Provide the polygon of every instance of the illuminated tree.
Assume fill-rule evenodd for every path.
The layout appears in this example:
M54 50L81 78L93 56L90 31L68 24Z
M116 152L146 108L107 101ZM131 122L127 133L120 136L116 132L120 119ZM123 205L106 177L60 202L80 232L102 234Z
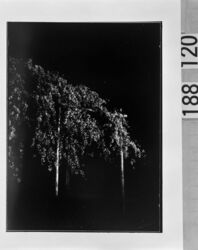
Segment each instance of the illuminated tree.
M11 59L9 69L9 92L8 96L9 112L9 159L11 167L15 166L17 161L12 155L23 157L23 137L20 132L25 123L33 129L31 146L37 149L40 157L42 165L46 165L49 171L55 170L55 194L59 195L59 173L60 165L64 165L66 169L66 185L69 185L70 175L74 173L85 174L81 163L84 156L97 154L98 153L107 160L116 158L119 154L121 161L121 173L123 201L124 201L124 158L131 158L132 165L136 157L141 157L143 152L137 144L131 139L128 131L129 127L126 120L126 116L120 111L116 111L112 112L107 109L107 102L103 99L94 91L90 90L87 86L81 85L75 86L69 83L57 73L45 71L41 66L33 65L31 59L26 63L18 62L23 69L16 68L17 60ZM20 154L14 151L15 149L19 150Z
M111 141L109 146L111 150L115 152L120 155L121 169L121 182L122 188L123 210L123 214L125 211L125 187L124 166L124 159L130 157L130 162L132 166L135 162L135 159L143 157L145 154L144 150L141 149L140 146L135 143L131 138L129 134L128 129L129 127L126 119L127 115L116 111L112 113L109 113L109 119L110 123L106 126L110 126L111 134L110 139L111 137Z

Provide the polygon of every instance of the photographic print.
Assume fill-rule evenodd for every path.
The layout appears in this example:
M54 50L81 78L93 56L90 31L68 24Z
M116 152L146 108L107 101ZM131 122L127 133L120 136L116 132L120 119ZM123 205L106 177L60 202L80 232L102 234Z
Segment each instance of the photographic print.
M7 207L7 232L11 231L110 232L162 232L162 22L67 22L63 23L41 22L7 22Z

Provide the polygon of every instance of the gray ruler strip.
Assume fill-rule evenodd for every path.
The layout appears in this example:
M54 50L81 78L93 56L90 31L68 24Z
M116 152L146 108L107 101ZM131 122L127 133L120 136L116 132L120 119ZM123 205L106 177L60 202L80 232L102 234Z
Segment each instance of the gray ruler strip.
M182 123L182 133L183 155L183 204L184 242L184 250L198 250L198 113L195 113L193 118L185 117L181 114L183 116ZM182 0L181 6L182 8L181 16L182 32L184 34L198 34L198 0ZM182 82L191 85L198 86L198 67L193 69L186 69L182 68ZM198 94L195 88L191 88L192 92L195 92L193 102L194 110L198 110L198 106L196 103L196 97ZM195 44L193 49L197 48L197 44ZM185 91L188 92L188 88L186 87ZM184 111L184 104L182 107Z

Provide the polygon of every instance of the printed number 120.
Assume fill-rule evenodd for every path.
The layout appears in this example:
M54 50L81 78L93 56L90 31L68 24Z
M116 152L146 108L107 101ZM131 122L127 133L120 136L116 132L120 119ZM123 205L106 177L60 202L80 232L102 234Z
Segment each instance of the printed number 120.
M198 68L198 46L197 48L198 42L198 38L197 34L183 34L181 37L181 54L182 58L181 65L182 68Z

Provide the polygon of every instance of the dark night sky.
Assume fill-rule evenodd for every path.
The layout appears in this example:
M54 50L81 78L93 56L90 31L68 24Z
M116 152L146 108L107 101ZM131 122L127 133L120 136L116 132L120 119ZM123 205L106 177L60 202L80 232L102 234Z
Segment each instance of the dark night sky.
M151 170L145 172L150 174L149 179L156 183L151 191L157 195L159 191L159 178L161 145L160 141L161 133L161 77L161 23L8 23L8 55L25 59L29 58L33 59L33 63L40 65L46 69L59 72L72 83L77 84L82 83L97 91L103 97L109 100L110 106L116 108L122 108L123 112L127 113L132 137L137 139L137 140L147 152L148 158L147 162Z

